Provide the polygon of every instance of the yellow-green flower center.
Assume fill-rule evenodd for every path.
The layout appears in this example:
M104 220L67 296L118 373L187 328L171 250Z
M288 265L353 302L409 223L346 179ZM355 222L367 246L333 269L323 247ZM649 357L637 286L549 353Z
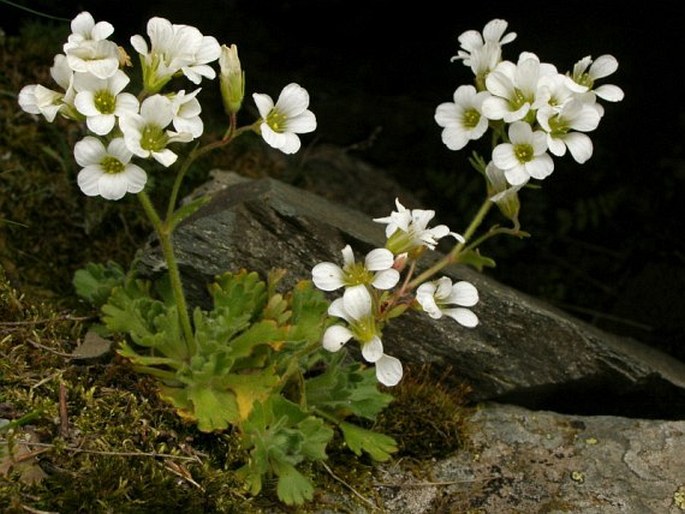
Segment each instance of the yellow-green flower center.
M286 128L287 116L273 108L266 118L266 123L276 132L284 132Z
M114 157L110 156L105 156L100 163L100 165L104 172L108 174L116 174L120 173L125 170L125 165L121 161Z
M514 153L519 162L523 163L528 162L532 160L534 156L534 150L532 146L528 144L520 144L514 146Z
M355 338L362 343L367 343L371 341L377 334L375 321L373 316L369 316L361 320L355 321L351 328Z
M475 128L480 120L481 116L479 112L473 108L467 110L463 112L462 122L465 127L471 129Z
M557 115L550 118L548 122L550 127L550 132L552 136L558 136L566 134L570 128L567 121L563 118Z
M94 103L96 108L100 113L105 114L113 114L116 106L116 100L115 96L111 94L108 90L102 90L94 93Z
M593 80L589 74L587 73L583 73L574 77L575 82L579 84L587 87L588 89L592 89L593 85Z
M515 89L514 95L510 100L510 104L513 110L517 110L522 107L525 103L533 101L531 99L527 98L521 90Z
M362 263L356 263L352 265L344 268L345 274L344 281L345 285L349 287L362 284L370 284L373 279L373 273L366 269Z
M156 125L146 125L142 131L141 138L141 147L145 150L152 152L158 152L162 150L166 147L169 138L164 130L160 127Z

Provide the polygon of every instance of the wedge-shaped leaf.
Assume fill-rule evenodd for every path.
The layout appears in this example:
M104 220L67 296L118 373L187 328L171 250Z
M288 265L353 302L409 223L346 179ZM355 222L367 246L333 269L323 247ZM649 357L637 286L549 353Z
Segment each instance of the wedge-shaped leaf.
M276 293L270 297L262 313L262 318L275 321L279 325L283 325L287 323L292 314L287 307L289 307L288 303L281 294Z
M287 337L288 332L286 327L280 327L274 322L270 320L263 320L252 324L249 328L236 337L230 342L231 354L236 359L242 358L251 355L255 348L264 345L271 345L275 346Z
M113 289L123 283L125 275L123 268L112 260L106 264L88 263L85 267L76 271L72 282L75 288L77 295L84 299L96 307L102 306L108 299Z
M480 272L482 272L485 267L492 268L496 267L496 264L494 260L488 257L481 255L478 250L469 250L460 254L459 258L459 262L463 264L468 265L472 267Z
M349 416L354 415L372 420L392 401L392 396L379 390L374 370L370 368L364 368L356 362L346 364L344 352L339 352L335 354L325 354L325 359L327 364L325 372L305 381L305 389L308 404L323 410L341 420Z
M360 456L363 451L369 454L375 461L385 461L391 458L391 453L397 452L397 445L394 439L386 435L371 431L347 422L342 422L338 425L342 432L346 444L356 455Z
M249 313L254 317L262 311L267 301L266 283L262 280L256 272L247 272L243 270L239 273L225 273L216 277L215 282L208 288L213 297L215 307L226 307L236 316Z
M182 388L162 387L160 391L161 395L175 406L180 416L186 419L196 422L199 430L206 432L220 431L238 423L240 419L235 394L229 390L219 390L203 384Z
M224 377L219 380L222 386L231 390L235 396L240 421L246 420L257 403L263 403L273 394L278 394L277 387L279 384L279 377L274 374L270 369L262 369L259 373L251 374L230 374Z
M328 318L327 313L329 302L320 290L314 288L311 281L301 281L293 288L291 300L292 318L293 329L290 337L293 340L302 340L308 343L320 341L327 324L331 322Z
M311 481L296 469L293 465L277 461L274 465L277 476L278 474L277 491L278 498L287 505L301 505L313 498L314 487Z
M193 318L195 330L195 338L198 349L201 353L209 353L219 351L225 351L228 342L239 333L249 327L252 316L252 312L244 313L239 313L225 307L215 307L211 312L205 312L199 309L195 309Z
M262 476L273 473L279 477L278 493L281 500L289 504L298 504L310 498L313 493L313 485L294 467L305 460L322 460L326 458L325 448L333 436L333 430L320 419L312 416L305 412L296 404L287 400L281 396L272 396L265 402L256 404L250 416L242 425L245 449L250 449L250 463L239 470L239 476L244 478L253 490L257 484L261 490Z
M125 288L121 287L114 290L107 304L102 307L103 321L110 331L129 334L133 342L138 345L154 349L166 357L180 361L184 361L187 357L187 348L181 332L176 306L168 306L143 294L147 292L138 285L130 285Z

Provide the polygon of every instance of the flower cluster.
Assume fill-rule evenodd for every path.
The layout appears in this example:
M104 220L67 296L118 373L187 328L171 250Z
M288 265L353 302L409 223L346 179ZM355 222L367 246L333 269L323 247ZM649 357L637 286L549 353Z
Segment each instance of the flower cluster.
M424 311L435 320L445 315L451 317L464 326L473 327L478 324L478 317L466 307L473 307L478 301L477 289L468 282L460 281L455 284L447 277L419 285L413 297L408 286L417 259L427 249L433 250L442 238L451 236L460 243L464 241L461 235L451 232L446 225L427 226L436 214L433 210L407 209L396 199L397 210L386 217L373 219L386 225L387 242L384 248L375 248L366 255L363 262L356 261L352 248L348 245L342 250L343 266L330 262L320 262L312 268L312 282L321 290L329 292L344 288L343 295L333 301L328 310L329 315L339 318L343 322L330 326L325 332L323 338L323 348L333 352L340 350L349 340L354 339L360 343L363 360L375 365L377 380L387 386L394 386L401 380L403 373L402 363L395 357L385 354L382 339L382 330L387 321L410 307ZM401 273L408 269L405 279L401 281ZM401 283L400 287L393 291Z
M54 90L38 84L27 85L20 91L18 100L21 108L30 114L41 115L51 123L58 115L84 123L89 134L75 145L74 158L83 167L76 180L84 194L117 201L127 193L140 193L147 183L147 172L132 159L153 160L165 167L172 166L179 156L173 144L194 142L204 134L199 98L200 86L191 90L163 91L173 77L182 76L197 86L205 79L216 79L217 73L212 64L218 61L222 96L228 114L235 114L241 105L244 94L244 77L235 46L220 45L214 37L204 35L195 27L171 23L165 18L153 17L146 23L149 42L141 35L131 36L130 43L139 56L143 90L137 95L124 91L132 81L125 70L132 65L126 51L108 38L114 33L114 27L106 21L96 22L89 12L83 11L72 20L70 34L60 54L56 55L50 73L60 90ZM276 104L267 95L254 93L261 119L249 128L261 134L267 143L285 153L295 153L300 147L299 134L316 130L316 117L308 110L309 96L300 85L290 84L284 88Z
M473 30L465 31L459 38L461 49L452 60L460 60L474 72L476 85L460 85L453 94L453 102L440 103L435 112L435 120L442 128L442 140L450 150L460 150L470 142L483 136L489 127L498 128L501 142L494 147L488 166L497 168L488 174L504 177L509 185L515 188L523 186L531 179L544 179L553 172L554 162L551 155L561 157L568 151L575 161L582 164L593 155L592 141L586 133L596 129L605 111L597 99L613 102L623 100L623 91L617 86L608 84L597 86L595 82L613 73L618 67L617 59L610 55L603 55L594 60L589 55L576 63L572 72L562 73L552 64L541 62L536 53L521 52L516 62L502 60L502 46L516 39L516 33L505 33L508 25L505 20L495 19L486 24L482 34ZM507 188L498 187L493 195L504 193ZM509 188L509 197L516 193Z

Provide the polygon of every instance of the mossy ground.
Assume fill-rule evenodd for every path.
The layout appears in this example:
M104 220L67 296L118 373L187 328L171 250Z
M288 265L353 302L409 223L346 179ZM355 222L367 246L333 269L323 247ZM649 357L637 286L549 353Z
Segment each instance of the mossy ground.
M76 513L231 512L290 511L276 501L275 492L267 487L259 498L248 497L232 474L246 459L233 433L205 434L181 420L169 405L158 398L153 380L134 373L126 361L111 351L93 359L77 359L72 355L98 314L76 297L71 281L75 271L89 262L116 261L126 267L151 232L133 195L116 202L87 198L78 191L71 147L83 135L74 124L58 118L52 125L22 112L17 103L17 93L26 83L50 84L48 69L65 36L64 26L53 28L39 23L24 28L19 37L4 37L0 46L0 162L0 410L0 511L7 513L44 512ZM400 456L421 457L443 455L457 448L462 396L442 391L423 369L409 376L395 392L395 404L379 419L377 429L398 439ZM356 457L337 444L332 445L328 467L307 469L322 491L343 493L351 487L365 497L373 499L372 463ZM200 184L206 177L203 171L223 165L250 175L267 172L283 173L282 162L275 163L246 144L211 161L200 162L190 173L188 187ZM169 185L158 179L156 189L162 196ZM329 501L327 496L318 496L312 510Z

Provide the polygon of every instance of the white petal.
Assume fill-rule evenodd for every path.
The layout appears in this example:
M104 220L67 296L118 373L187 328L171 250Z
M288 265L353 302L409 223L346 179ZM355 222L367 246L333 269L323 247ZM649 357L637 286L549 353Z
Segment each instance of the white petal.
M372 306L372 298L365 285L358 285L346 289L343 295L343 303L345 311L347 312L352 319L358 321L370 315Z
M380 338L375 335L371 340L362 344L362 355L365 360L372 363L378 361L383 355L383 346L382 342Z
M589 74L593 80L600 78L603 78L615 72L618 68L618 62L616 58L609 54L598 57L590 67Z
M98 186L100 194L103 198L110 200L119 200L126 194L127 190L128 182L124 174L122 173L113 174L105 173L100 178Z
M152 152L152 157L157 161L166 167L171 166L177 159L178 155L169 149L164 149L157 152Z
M375 363L377 380L384 385L391 387L397 385L400 381L403 375L403 370L401 362L396 358L388 355L384 355Z
M324 332L322 345L325 349L331 352L338 352L346 342L350 340L353 336L352 332L348 328L341 325L332 325Z
M94 116L90 116L86 119L88 129L94 133L98 135L103 136L109 134L113 128L115 124L116 120L114 114L101 115L99 114Z
M146 184L147 180L147 174L143 169L136 165L130 163L126 168L125 172L127 181L127 192L135 194L143 190Z
M460 281L452 286L451 291L446 303L452 303L466 307L470 307L478 303L479 297L476 287L471 283L464 281Z
M465 308L452 308L448 309L444 309L443 311L445 315L450 317L457 321L460 324L468 328L472 328L478 325L478 319L476 315L470 310Z
M564 140L569 151L576 162L582 164L591 158L593 151L593 145L591 140L587 135L576 132L572 132L567 134Z
M509 143L501 143L494 148L492 152L492 162L499 168L506 171L507 170L518 166L519 162L513 150L513 145Z
M261 118L266 119L271 110L273 109L274 105L272 98L268 94L253 93L253 99L258 109Z
M100 140L91 136L87 136L76 143L74 147L74 156L76 161L80 166L99 165L102 159L107 154L104 146Z
M311 111L308 110L300 114L287 120L287 130L296 133L309 133L315 130L317 126L316 117Z
M309 95L307 91L299 85L295 83L290 83L284 87L278 99L275 107L280 112L284 114L288 118L296 116L304 112L307 108L309 104Z
M551 157L546 153L537 157L536 157L525 165L526 170L531 177L540 180L545 178L553 172L554 167L554 163Z
M324 291L333 291L344 286L344 274L342 269L336 264L328 262L323 262L316 265L312 268L312 279L316 287Z
M624 93L622 89L618 86L612 85L606 84L608 85L603 85L593 90L596 95L604 100L614 102L621 101L624 97Z
M88 196L99 196L99 189L98 185L100 178L104 173L98 166L92 165L84 168L77 174L77 184L84 194Z
M372 281L372 285L377 289L382 290L388 290L393 288L399 282L400 278L400 272L394 269L387 269L376 273Z
M506 169L505 168L504 172L507 182L513 186L521 186L527 183L530 179L530 175L523 166L518 165L512 168Z
M74 106L79 112L85 116L92 116L100 114L94 103L94 95L93 91L85 90L85 91L78 92L74 98Z
M394 262L394 258L392 253L390 250L383 248L377 248L370 251L365 258L365 267L370 271L376 271L385 270L391 268Z

